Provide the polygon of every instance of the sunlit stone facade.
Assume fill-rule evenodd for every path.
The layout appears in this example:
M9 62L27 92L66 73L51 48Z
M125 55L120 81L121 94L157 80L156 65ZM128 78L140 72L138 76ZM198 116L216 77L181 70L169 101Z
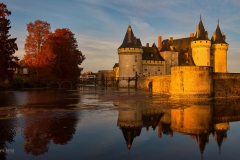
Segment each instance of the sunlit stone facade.
M137 84L137 88L150 89L154 92L165 93L170 93L172 98L210 98L214 96L214 76L216 72L227 73L227 55L228 45L226 42L226 35L220 31L219 22L216 29L211 39L209 39L208 34L204 27L201 17L196 29L196 34L190 33L189 37L177 39L171 38L162 40L162 36L158 36L158 47L155 43L151 46L147 42L145 47L142 45L140 39L135 37L130 24L128 27L123 41L121 45L118 49L119 61L119 67L116 73L116 77L119 77L119 87L132 87ZM138 84L134 82L134 81L129 82L125 80L121 80L122 77L127 77L134 78L137 72ZM161 81L166 80L166 83ZM167 75L171 77L164 77Z

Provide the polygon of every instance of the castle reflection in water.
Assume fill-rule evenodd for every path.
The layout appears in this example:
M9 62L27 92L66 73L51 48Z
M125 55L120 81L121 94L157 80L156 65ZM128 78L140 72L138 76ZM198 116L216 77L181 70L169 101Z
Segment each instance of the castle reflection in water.
M145 95L126 94L125 96L117 94L114 97L112 92L110 96L108 95L108 102L111 101L111 111L118 114L116 125L121 129L116 128L117 132L121 130L126 142L126 146L129 150L134 147L134 140L141 136L141 130L156 130L159 138L163 138L164 135L174 138L174 133L180 133L185 135L189 135L190 139L194 140L202 155L211 135L214 137L215 142L218 146L220 152L223 145L223 141L227 139L227 133L230 129L230 122L240 121L240 109L239 105L240 99L232 100L216 100L213 102L191 102L175 103L164 100L155 102L153 97L151 102L146 100L149 98ZM0 150L6 149L8 145L14 143L19 131L24 141L22 145L24 152L36 156L43 155L49 151L50 143L56 145L68 145L70 141L74 141L74 135L79 128L76 128L82 119L81 115L83 110L89 111L90 110L87 106L93 106L94 112L101 109L94 106L96 99L100 100L104 94L96 94L94 91L94 94L81 94L80 96L85 98L68 99L59 105L53 105L54 107L44 106L18 107L7 107L0 111ZM69 104L78 104L86 102L86 109L77 110L73 110L74 107L65 107ZM0 152L0 159L5 159L8 153ZM98 106L103 102L99 101L95 104ZM91 121L99 121L94 117ZM99 131L102 130L101 125L99 125ZM91 139L93 137L90 136L85 138ZM85 126L90 125L86 121ZM142 100L142 96L147 98Z
M141 135L141 130L145 127L147 131L151 127L153 130L158 129L158 138L162 138L163 134L171 136L169 137L174 137L174 132L178 132L187 135L189 135L191 139L195 139L202 156L206 145L209 141L209 137L212 133L214 139L218 146L220 151L223 140L227 140L227 131L230 130L230 126L229 122L240 121L240 108L235 106L239 105L239 100L233 101L216 100L216 102L214 103L194 102L190 104L176 107L169 109L150 108L146 108L139 110L136 106L132 106L128 104L118 103L114 104L118 106L123 109L119 111L118 120L117 124L122 131L128 149L130 150L135 138Z

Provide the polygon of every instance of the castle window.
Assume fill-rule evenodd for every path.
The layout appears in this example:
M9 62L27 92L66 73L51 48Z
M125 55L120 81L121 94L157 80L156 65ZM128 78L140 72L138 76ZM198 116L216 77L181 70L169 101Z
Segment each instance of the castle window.
M158 71L160 71L160 67L158 67Z
M135 65L133 65L133 71L136 71Z
M150 76L150 72L148 72L148 76Z
M137 62L137 55L135 55L135 62Z
M152 58L153 57L153 53L151 52L149 52L149 56Z

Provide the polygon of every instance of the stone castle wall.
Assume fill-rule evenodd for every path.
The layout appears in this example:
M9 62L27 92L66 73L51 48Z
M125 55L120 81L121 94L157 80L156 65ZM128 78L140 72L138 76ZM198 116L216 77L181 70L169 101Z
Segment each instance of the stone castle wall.
M213 81L212 74L212 67L202 66L180 66L176 67L172 67L171 70L171 85L170 90L171 98L199 98L211 98L213 90L212 85Z
M240 97L240 73L212 73L212 67L200 66L181 66L183 67L177 66L179 67L172 67L172 75L166 75L154 76L142 77L138 79L138 89L149 90L149 83L152 82L152 93L158 93L171 94L171 98L215 98L223 98L236 97Z
M109 81L109 79L110 79L114 80L115 74L116 73L112 70L99 70L98 73L98 85L105 85L105 84L109 85L113 85L114 83L113 81ZM106 78L108 78L108 82L106 82Z
M162 75L158 76L154 76L142 77L138 79L138 89L149 90L152 88L152 90L150 90L154 93L169 93L170 86L171 80L171 75ZM151 81L152 83L152 87L151 87L150 83Z
M240 73L214 73L213 75L213 79L214 97L219 98L217 97L221 98L236 97L240 96Z

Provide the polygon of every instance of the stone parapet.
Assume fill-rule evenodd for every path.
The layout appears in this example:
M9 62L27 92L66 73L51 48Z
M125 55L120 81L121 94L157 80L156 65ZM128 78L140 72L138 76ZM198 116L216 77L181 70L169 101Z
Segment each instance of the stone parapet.
M214 73L213 76L214 97L219 98L239 97L240 97L240 73Z
M228 50L228 44L212 44L211 49L216 50Z
M117 126L124 127L141 127L143 125L143 121L122 121L118 120L117 125Z
M171 67L171 81L170 90L171 98L175 99L188 98L210 98L212 97L213 87L213 76L212 78L213 71L212 67L204 66L179 66L175 67Z
M143 53L143 49L141 48L119 48L118 50L118 54L128 53L132 53L135 54L136 52Z

